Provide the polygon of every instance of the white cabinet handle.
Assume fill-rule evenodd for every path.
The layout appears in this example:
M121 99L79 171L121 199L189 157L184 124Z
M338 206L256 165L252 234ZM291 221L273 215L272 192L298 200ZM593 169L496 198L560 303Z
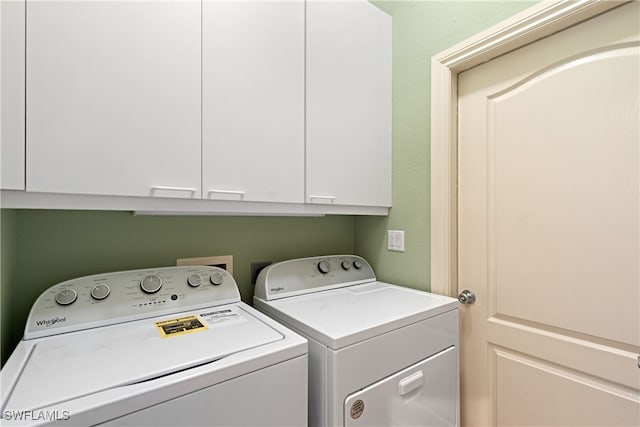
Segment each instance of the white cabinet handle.
M422 371L419 371L401 380L398 385L398 390L400 395L404 395L422 386L424 382L423 373Z
M151 187L152 193L156 190L180 191L184 191L193 193L198 192L196 188L181 187L163 186L153 186Z
M207 191L207 194L216 193L220 194L239 195L242 199L246 193L245 191L233 190L232 190L211 189Z
M309 197L310 201L314 201L312 200L315 199L330 200L333 204L333 201L337 198L334 196L324 196L314 195L310 195Z

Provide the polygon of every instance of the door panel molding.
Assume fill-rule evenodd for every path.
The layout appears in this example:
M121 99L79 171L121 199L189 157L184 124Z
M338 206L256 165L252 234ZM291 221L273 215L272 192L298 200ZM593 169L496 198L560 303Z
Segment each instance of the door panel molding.
M508 319L497 317L488 318L487 341L495 346L503 346L507 343L511 350L547 361L552 360L562 366L568 367L577 372L587 373L591 376L599 378L638 396L635 388L640 380L640 370L629 376L629 367L635 365L637 354L633 349L610 347L604 342L593 342L590 337L580 336L573 336L562 331L526 322L519 322L515 319Z
M502 396L495 395L495 403L500 399L501 404L494 408L495 412L494 425L553 425L559 421L561 425L607 425L621 420L610 420L611 408L616 408L612 413L621 414L632 414L637 408L637 391L607 381L592 375L577 371L568 366L559 365L505 348L494 346L491 364L493 369L492 381L496 382L492 389ZM519 399L512 393L507 393L515 387L528 397L527 400ZM539 411L537 405L528 405L529 399L540 403L548 410ZM566 418L557 407L569 407L570 418ZM566 396L580 395L580 399L566 399ZM589 405L585 407L581 402L588 401Z
M457 295L457 101L457 75L470 68L624 4L629 1L609 1L585 0L579 1L553 0L540 3L507 20L432 57L431 66L431 242L431 292L452 296Z

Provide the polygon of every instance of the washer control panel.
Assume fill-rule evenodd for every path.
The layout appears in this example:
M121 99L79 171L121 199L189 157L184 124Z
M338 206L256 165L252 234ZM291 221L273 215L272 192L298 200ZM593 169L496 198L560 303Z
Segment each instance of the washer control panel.
M360 257L353 255L335 255L330 256L295 259L270 265L263 269L259 275L257 281L254 296L266 300L271 300L313 292L321 290L349 286L369 282L376 280L375 274L367 261Z
M217 267L205 266L181 266L108 273L83 277L63 282L53 286L43 293L34 304L28 318L24 338L28 339L108 325L177 312L231 303L240 301L240 296L236 282L228 272Z

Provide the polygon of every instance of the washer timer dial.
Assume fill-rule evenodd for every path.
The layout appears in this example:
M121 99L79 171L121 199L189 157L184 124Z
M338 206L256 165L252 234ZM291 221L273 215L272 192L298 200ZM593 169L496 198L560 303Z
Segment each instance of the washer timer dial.
M144 277L140 282L140 287L144 292L149 294L158 292L162 286L162 279L158 276L154 274L151 274Z

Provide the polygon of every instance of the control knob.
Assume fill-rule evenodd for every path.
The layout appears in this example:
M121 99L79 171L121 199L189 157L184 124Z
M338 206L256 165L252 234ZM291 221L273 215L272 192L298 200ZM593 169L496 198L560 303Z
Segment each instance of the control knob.
M223 274L219 272L216 272L212 274L210 278L210 282L215 286L221 285L223 283L224 279L224 278Z
M361 269L363 265L361 261L359 260L354 260L353 262L353 266L358 270L360 270Z
M96 300L102 300L106 298L110 293L110 289L108 285L104 284L99 284L95 286L94 286L91 291L91 296Z
M62 290L56 294L55 299L57 303L64 306L65 305L69 305L76 301L77 297L77 292L73 289L64 289Z
M322 260L317 264L317 268L320 273L325 274L329 273L330 269L330 263L326 260Z
M151 274L144 277L140 282L140 288L146 293L152 294L157 292L161 289L162 285L162 280L159 276L154 274Z
M351 269L352 265L351 261L347 260L343 260L341 264L342 268L347 271Z
M201 285L202 283L202 277L198 274L193 273L189 276L187 280L188 285L192 287L197 287Z

